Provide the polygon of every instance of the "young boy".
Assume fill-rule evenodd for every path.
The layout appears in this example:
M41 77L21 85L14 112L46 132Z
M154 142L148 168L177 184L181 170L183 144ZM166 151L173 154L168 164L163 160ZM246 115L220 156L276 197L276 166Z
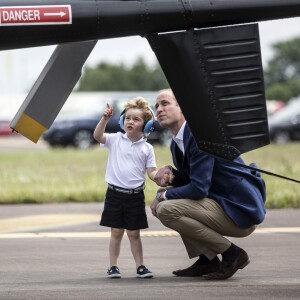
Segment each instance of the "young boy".
M145 126L147 133L152 125L154 116L145 99L139 97L125 104L125 109L120 118L120 127L125 130L125 134L120 132L112 134L104 133L106 125L113 113L112 109L108 104L101 119L95 129L94 134L95 139L109 149L109 154L105 178L108 185L105 202L100 225L104 226L111 227L111 234L109 248L110 264L110 268L107 273L109 278L120 278L121 276L117 263L120 251L121 242L125 229L130 242L131 249L136 265L136 277L143 278L149 278L153 277L153 273L143 265L143 252L140 234L140 229L148 228L148 224L145 209L144 184L146 171L152 181L157 171L153 146L146 142L145 135Z

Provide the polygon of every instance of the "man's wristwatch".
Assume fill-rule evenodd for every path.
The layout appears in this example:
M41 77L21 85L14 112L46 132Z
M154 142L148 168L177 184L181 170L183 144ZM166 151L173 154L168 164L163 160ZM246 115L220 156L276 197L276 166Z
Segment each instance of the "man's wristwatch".
M164 192L167 190L159 190L156 195L156 199L159 203L160 202L165 200L163 194L164 196Z

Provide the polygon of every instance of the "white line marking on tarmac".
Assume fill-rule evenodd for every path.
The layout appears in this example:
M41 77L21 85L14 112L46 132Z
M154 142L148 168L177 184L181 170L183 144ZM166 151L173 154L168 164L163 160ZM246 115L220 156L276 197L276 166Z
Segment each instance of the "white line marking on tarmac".
M28 232L16 233L0 233L0 239L9 239L32 238L110 238L110 230L105 232L46 232L32 233ZM283 227L279 228L260 228L255 230L254 234L258 234L281 233L300 233L300 227ZM174 231L163 230L161 231L141 231L141 237L176 237L180 235Z
M300 227L269 227L271 228L265 227L267 228L260 228L256 229L254 233L300 233Z

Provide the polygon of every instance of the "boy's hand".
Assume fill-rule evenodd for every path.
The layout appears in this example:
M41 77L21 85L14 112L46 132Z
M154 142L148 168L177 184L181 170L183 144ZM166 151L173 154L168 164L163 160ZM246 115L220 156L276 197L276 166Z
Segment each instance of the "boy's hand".
M154 178L154 180L158 186L164 187L170 185L171 185L172 182L174 178L174 176L170 168L171 167L166 166L161 168L160 168L156 174Z
M107 106L104 110L103 115L103 116L106 120L110 119L110 118L113 114L113 109L108 103Z

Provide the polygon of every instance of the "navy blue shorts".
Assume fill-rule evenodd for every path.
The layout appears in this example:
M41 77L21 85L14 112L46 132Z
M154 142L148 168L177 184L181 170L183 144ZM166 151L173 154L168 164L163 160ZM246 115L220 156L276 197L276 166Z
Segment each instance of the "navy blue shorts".
M103 212L101 218L100 225L113 228L123 228L129 230L136 230L148 228L147 217L145 207L145 198L143 190L140 193L131 195L123 193L118 192L111 189L107 189Z

